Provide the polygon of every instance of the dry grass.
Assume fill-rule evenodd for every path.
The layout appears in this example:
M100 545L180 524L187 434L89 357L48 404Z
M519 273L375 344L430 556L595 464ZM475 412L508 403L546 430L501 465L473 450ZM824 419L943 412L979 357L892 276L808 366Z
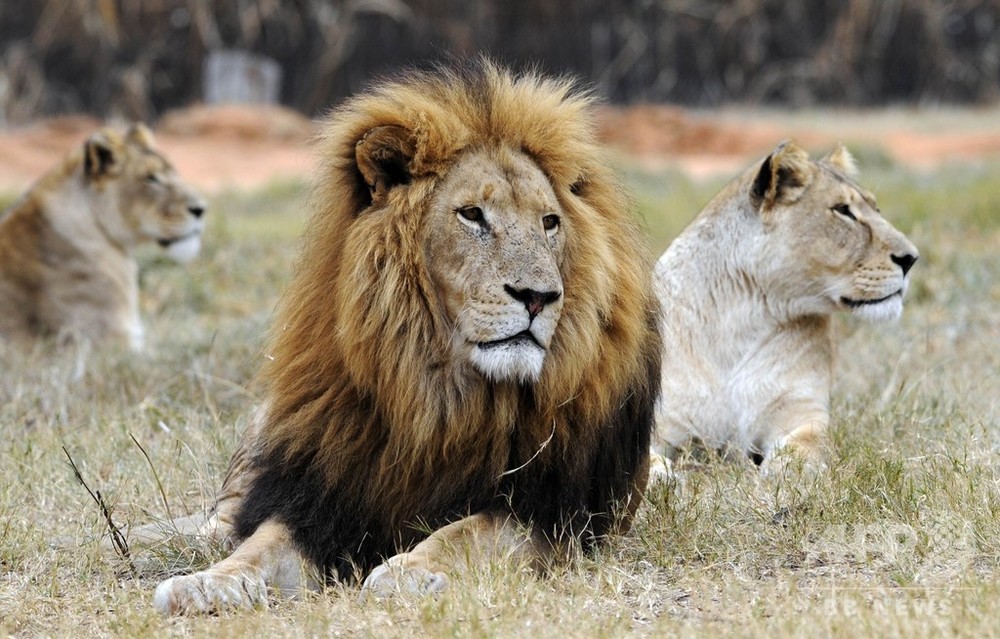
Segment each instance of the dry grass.
M160 261L152 252L144 258L142 304L152 348L140 357L41 346L28 353L0 347L0 636L304 636L308 635L457 636L791 635L830 636L991 635L1000 626L998 449L1000 410L1000 186L987 169L948 170L915 176L887 166L862 180L879 194L883 211L915 240L923 253L907 311L899 325L874 327L839 321L842 343L834 405L837 451L827 474L786 482L762 479L749 468L708 461L677 484L654 487L632 533L612 547L542 580L503 565L489 568L438 599L361 602L354 588L339 588L264 610L196 619L160 619L150 605L152 589L165 574L205 566L219 553L213 548L166 547L123 560L97 545L106 528L101 512L74 476L61 447L68 450L91 489L100 492L119 524L196 510L210 503L255 395L247 385L261 358L261 336L292 263L304 220L297 186L280 184L259 193L216 197L204 256L188 270ZM718 186L634 171L628 174L659 250Z

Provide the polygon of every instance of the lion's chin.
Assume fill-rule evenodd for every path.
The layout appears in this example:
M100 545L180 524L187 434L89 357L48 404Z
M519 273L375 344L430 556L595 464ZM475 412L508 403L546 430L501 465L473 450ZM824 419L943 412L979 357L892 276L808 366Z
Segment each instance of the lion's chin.
M875 323L892 322L900 318L903 308L903 292L899 291L886 297L877 300L860 302L851 300L842 300L848 308L852 315L866 321Z
M521 339L514 343L494 345L485 348L477 345L472 348L471 360L474 367L492 381L518 381L523 383L537 381L540 375L546 352L538 345Z
M171 242L166 246L166 252L175 261L182 264L189 262L197 256L201 247L201 237L199 233L194 233L179 240Z

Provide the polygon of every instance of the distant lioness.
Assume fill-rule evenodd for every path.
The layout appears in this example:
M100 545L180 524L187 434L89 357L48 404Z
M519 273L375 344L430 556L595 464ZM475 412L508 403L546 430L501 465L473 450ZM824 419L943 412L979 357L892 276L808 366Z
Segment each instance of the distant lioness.
M873 196L848 177L856 172L849 151L839 145L828 157L816 162L793 143L786 143L725 188L663 254L656 266L656 287L663 309L662 395L657 410L656 450L672 460L677 450L693 443L767 464L785 446L806 459L819 459L828 425L833 353L829 316L840 309L869 320L894 320L900 316L911 267L919 259L916 247L880 215Z
M156 241L178 261L187 261L199 252L206 202L180 179L169 162L155 150L151 132L144 125L134 125L123 134L109 127L99 130L0 216L0 338L19 339L41 335L69 336L97 342L116 340L138 350L143 345L143 330L138 314L138 267L131 253L141 242Z

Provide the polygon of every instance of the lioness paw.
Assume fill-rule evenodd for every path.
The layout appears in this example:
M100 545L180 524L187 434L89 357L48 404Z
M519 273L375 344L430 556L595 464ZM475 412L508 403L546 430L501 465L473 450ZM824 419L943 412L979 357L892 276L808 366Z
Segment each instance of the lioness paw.
M248 608L267 603L267 589L263 579L259 576L213 574L209 572L201 572L190 575L173 577L159 584L154 594L153 605L163 615L194 614L210 614L240 608Z
M449 585L449 581L446 575L440 572L436 573L421 567L408 567L386 562L376 567L365 580L362 587L362 595L383 599L399 594L431 595L445 591Z
M767 456L761 466L760 471L762 478L775 480L788 481L805 479L824 473L828 468L821 457L803 455L792 449L778 449L775 453Z
M665 483L675 478L675 474L672 461L651 449L650 454L648 477L648 481L647 485L651 487L659 483Z

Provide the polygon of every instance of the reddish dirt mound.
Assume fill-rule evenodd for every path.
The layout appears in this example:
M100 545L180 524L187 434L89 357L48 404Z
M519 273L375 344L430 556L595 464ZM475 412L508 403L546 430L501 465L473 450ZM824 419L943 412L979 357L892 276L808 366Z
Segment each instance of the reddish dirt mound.
M760 112L729 109L715 112L691 112L667 105L639 105L630 107L605 107L598 113L601 138L626 156L641 163L675 165L696 177L722 173L733 173L753 158L762 156L784 139L794 139L809 149L820 150L841 141L851 146L880 148L896 161L915 168L926 169L951 161L975 161L987 158L1000 158L1000 113L997 109L977 110L906 111L896 110L861 112Z
M70 116L47 120L37 125L16 131L0 131L0 191L19 191L47 171L74 145L83 141L87 135L101 125L98 120L84 116Z
M618 150L625 161L658 166L675 166L696 177L734 173L754 158L761 156L783 139L794 138L812 150L828 147L838 140L882 149L898 162L922 169L944 162L1000 158L1000 113L995 110L839 112L760 112L738 109L709 112L688 111L671 106L643 105L628 107L603 107L598 114L601 137ZM315 130L314 123L294 111L279 107L227 106L195 106L167 113L156 127L158 143L185 178L209 193L228 188L256 188L272 180L299 179L310 174L312 163L308 142ZM24 128L0 132L0 192L19 192L55 164L60 157L100 125L89 117L75 116L42 121Z
M751 129L730 123L712 122L691 117L686 111L677 107L654 105L639 105L629 108L605 107L599 113L599 123L600 135L605 142L628 153L643 156L730 155L746 156L755 153L781 139L782 133L778 127L765 124L761 124Z
M280 141L300 145L309 141L314 131L313 123L296 111L280 106L269 106L249 107L233 105L198 105L168 112L157 125L157 132L162 135L178 137L206 137L212 139L223 138L246 141Z
M228 188L255 188L273 180L294 179L307 175L310 168L309 142L314 130L312 122L296 112L280 107L212 106L196 106L167 113L156 127L157 145L177 167L183 178L209 193ZM73 147L81 143L102 123L82 115L40 121L27 127L0 132L0 192L19 192L48 170Z
M195 106L166 113L156 128L158 144L186 179L209 192L230 188L255 188L274 180L299 179L308 175L312 164L309 149L309 142L315 130L312 122L297 112L278 106Z

